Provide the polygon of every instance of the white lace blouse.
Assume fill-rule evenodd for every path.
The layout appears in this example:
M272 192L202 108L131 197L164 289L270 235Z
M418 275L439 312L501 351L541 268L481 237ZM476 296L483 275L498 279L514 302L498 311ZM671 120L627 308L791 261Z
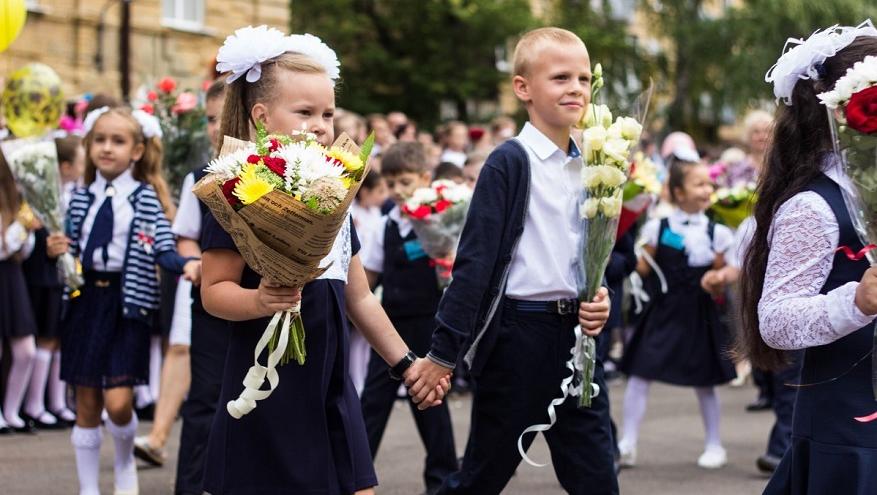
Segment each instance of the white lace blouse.
M771 347L790 350L825 345L841 338L868 324L875 317L862 314L854 302L858 281L851 281L823 295L819 293L828 278L839 241L839 227L833 212L825 200L815 192L806 191L797 194L781 205L774 217L768 237L770 248L762 295L758 307L760 331L763 339ZM823 172L843 188L851 187L836 160L826 161Z

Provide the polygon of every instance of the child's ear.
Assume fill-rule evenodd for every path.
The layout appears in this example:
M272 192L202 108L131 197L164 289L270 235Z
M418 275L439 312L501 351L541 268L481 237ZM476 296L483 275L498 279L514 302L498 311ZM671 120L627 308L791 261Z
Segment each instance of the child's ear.
M262 103L257 103L252 107L250 115L252 122L259 122L267 127L267 107Z
M145 152L145 144L141 142L142 143L137 143L134 147L132 151L132 160L135 162L139 161L143 156Z
M525 102L530 102L531 98L529 94L529 84L526 78L519 75L514 76L512 81L513 85L513 90L516 96L521 100Z

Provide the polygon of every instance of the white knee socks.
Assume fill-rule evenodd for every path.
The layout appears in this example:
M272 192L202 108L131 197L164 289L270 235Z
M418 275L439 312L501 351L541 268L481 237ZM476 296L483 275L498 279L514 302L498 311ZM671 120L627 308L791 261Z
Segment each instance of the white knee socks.
M130 422L125 425L117 425L110 420L105 423L108 432L113 438L115 446L115 459L114 463L115 481L115 487L117 492L135 493L137 489L138 485L136 466L133 451L134 440L137 430L138 421L135 413Z
M720 405L714 387L697 387L695 390L699 403L705 430L705 447L721 447L720 432L719 433L720 419Z
M45 421L49 418L40 418L46 411L44 396L46 391L46 386L51 364L52 354L50 350L42 348L37 348L33 362L33 367L27 392L27 396L24 411L30 416Z
M12 363L9 374L4 405L5 420L12 427L21 428L26 424L19 416L19 412L24 395L27 388L32 368L35 351L35 342L33 336L10 338L12 353Z
M100 427L89 428L85 428L78 426L74 426L71 436L71 442L75 450L77 471L80 487L80 495L100 495L99 490L99 478L100 448L102 440L102 433Z
M60 375L61 355L61 351L55 351L53 354L48 383L48 407L50 411L61 419L67 421L71 421L75 420L75 416L67 406L66 399L66 383L61 380Z
M623 429L622 442L629 447L635 447L637 443L639 430L646 411L648 396L650 385L650 381L644 379L636 376L630 376L626 387L623 408Z

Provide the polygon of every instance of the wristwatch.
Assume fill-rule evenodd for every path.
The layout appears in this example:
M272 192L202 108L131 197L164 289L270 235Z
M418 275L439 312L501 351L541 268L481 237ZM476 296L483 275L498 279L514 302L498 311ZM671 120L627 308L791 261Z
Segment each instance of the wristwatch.
M393 379L398 381L402 380L404 374L410 366L414 363L418 356L413 352L409 351L399 362L388 370L389 376Z

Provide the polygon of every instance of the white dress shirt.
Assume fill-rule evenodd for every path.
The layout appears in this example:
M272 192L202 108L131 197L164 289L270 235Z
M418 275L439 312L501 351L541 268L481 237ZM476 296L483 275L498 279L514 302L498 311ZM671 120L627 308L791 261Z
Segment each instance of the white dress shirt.
M181 190L179 206L172 227L172 231L175 235L198 241L200 239L202 218L201 211L198 200L192 191L194 184L194 175L190 173L185 176Z
M577 200L581 191L580 180L582 161L577 148L571 140L569 155L563 151L539 130L528 122L517 137L527 153L530 165L530 191L529 206L520 240L511 262L506 291L507 296L518 300L546 301L575 298L578 294L575 264L578 258L578 246L581 233L581 223L577 213Z
M732 231L724 225L716 224L712 244L709 239L708 228L709 218L702 212L691 214L687 213L677 208L668 216L669 229L684 238L684 245L689 266L700 267L711 265L715 258L716 253L725 253L729 251L733 243L734 236ZM644 226L641 235L646 244L657 249L661 219L650 219Z
M831 343L869 324L875 317L863 314L855 304L855 294L859 281L851 281L823 295L820 291L828 278L839 242L839 225L830 207L820 195L812 191L804 191L797 194L781 205L774 216L768 236L769 252L762 295L758 307L760 332L765 342L772 347L780 349L802 349ZM823 166L823 172L843 188L852 190L836 159L828 159Z
M445 149L440 156L440 162L447 162L452 163L462 168L466 161L467 157L466 153L449 149Z
M399 207L395 206L388 214L382 217L367 248L363 245L362 262L365 269L377 273L382 273L385 256L384 247L384 234L388 219L393 220L397 224L401 238L405 238L411 232L412 228L410 219L402 215Z
M140 186L139 182L132 177L131 167L110 182L115 190L112 200L114 222L112 239L107 248L108 258L106 265L103 261L102 249L95 249L93 255L93 269L97 271L120 272L123 266L132 222L134 215L134 210L129 200L129 196ZM82 251L86 248L96 214L106 197L107 180L98 172L95 180L88 188L89 192L94 195L94 200L83 222L80 243Z

